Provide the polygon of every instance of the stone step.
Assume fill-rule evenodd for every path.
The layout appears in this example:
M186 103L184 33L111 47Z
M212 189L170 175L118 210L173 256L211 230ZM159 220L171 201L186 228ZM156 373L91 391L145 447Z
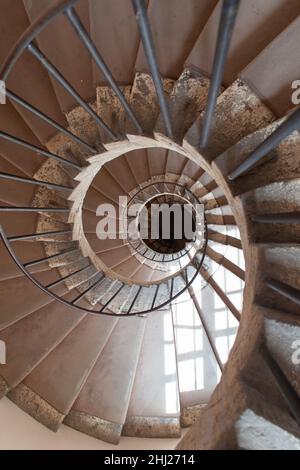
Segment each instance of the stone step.
M148 317L141 350L126 420L122 434L127 436L154 437L180 437L179 417L180 413L179 403L178 380L176 366L174 338L171 314L170 310L152 312Z
M146 320L139 318L129 318L118 320L105 347L101 353L71 410L65 419L65 424L85 433L109 443L118 444L125 420L138 360L145 327Z
M26 378L25 380L9 393L9 398L25 411L40 422L53 430L57 430L65 417L69 412L80 391L105 345L115 324L115 319L88 315Z

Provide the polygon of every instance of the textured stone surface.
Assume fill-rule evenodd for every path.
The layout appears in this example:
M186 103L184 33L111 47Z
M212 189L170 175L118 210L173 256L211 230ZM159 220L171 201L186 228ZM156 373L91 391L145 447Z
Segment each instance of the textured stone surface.
M300 178L293 180L277 182L254 190L241 195L241 199L249 218L258 215L289 213L293 212L300 207ZM261 223L253 221L249 230L252 237L255 242L272 243L300 243L300 225L288 223Z
M261 270L271 277L273 277L297 289L300 289L300 246L298 245L292 246L271 245L267 246L263 246L260 250L261 258Z
M96 148L101 146L100 137L98 129L98 126L91 116L79 105L66 115L68 122L73 133L75 134L83 140ZM89 103L92 109L97 113L97 103L93 101L94 102Z
M200 405L194 405L185 407L181 410L181 414L180 423L182 427L188 427L193 425L200 417L201 420L201 414L206 405L202 404L198 404Z
M53 431L57 431L64 418L64 415L60 413L48 403L39 396L32 390L27 386L23 384L19 384L16 388L12 390L8 393L8 397L18 406L24 411L41 423L43 424Z
M106 442L114 444L118 444L119 442L122 430L122 425L104 420L94 416L91 416L85 413L72 410L64 419L64 424L65 424L79 431Z
M237 436L238 444L240 448L248 450L300 450L300 440L280 427L273 424L261 417L257 415L251 410L247 409L241 416L235 425Z
M84 164L85 158L91 154L85 147L74 142L74 140L67 137L61 133L57 133L54 137L47 142L47 147L49 151L64 158L64 159L69 160L75 163ZM74 168L69 167L62 165L62 170L66 175L73 176L79 171ZM52 159L49 160L53 161Z
M41 186L36 189L31 205L34 207L49 208L64 208L68 209L68 204L67 200L56 192L46 187ZM68 219L68 212L43 212L44 215L53 220L58 222L67 223Z
M299 306L294 302L283 296L267 286L266 282L268 278L273 277L277 278L281 275L281 271L277 268L277 272L273 269L269 269L267 264L263 263L259 272L257 276L254 281L254 287L256 295L255 302L260 305L267 308L271 308L288 313L299 315ZM269 274L265 272L267 268L269 270ZM284 276L280 276L283 280L284 283Z
M49 158L39 169L35 174L33 178L45 181L72 187L73 182L69 174L65 171L65 167L59 162L55 160Z
M230 184L231 189L234 195L242 194L253 189L277 182L295 180L300 177L300 138L299 133L296 131L280 143L275 150L266 155L259 163L245 174ZM225 177L234 170L268 137L287 119L285 118L276 121L263 129L258 131L253 134L246 137L225 152L213 162L212 167L216 166Z
M59 242L53 241L45 241L44 243L45 251L48 256L51 256L57 254L66 250L69 250L78 248L78 246L77 242L69 241L63 241Z
M125 133L125 126L126 114L124 109L120 101L116 95L110 87L102 86L104 87L97 87L97 110L98 114L102 119L112 130L118 138L124 137ZM128 103L130 98L131 86L127 86L125 87L120 87L121 90L125 97ZM101 140L104 143L111 141L103 129L99 129Z
M107 300L112 297L114 293L121 285L122 284L117 281L111 279L107 277L92 290L87 296L87 298L92 305L96 305L96 303L100 301L104 305Z
M155 417L133 417L128 418L123 428L122 434L125 436L134 437L163 438L163 437L167 438L180 437L181 433L180 424L179 418Z
M0 376L0 399L4 396L9 392L9 387L7 383L6 382L3 377Z
M170 95L169 108L172 124L172 128L175 141L181 142L185 134L205 107L210 81L210 80L194 70L190 68L184 71L176 82ZM156 132L165 133L165 131L162 116L160 115L155 127Z
M230 147L247 135L265 126L274 120L274 115L262 102L245 83L238 79L228 88L222 93L218 99L215 114L215 120L209 144L205 152L205 158L209 161L211 161ZM199 144L201 133L203 118L203 113L187 134L185 138L191 145L197 148Z
M94 276L96 272L95 268L93 266L89 266L81 272L69 278L65 281L66 284L69 289L74 289L72 288L76 287L85 282Z
M46 214L41 212L38 216L36 228L36 232L42 232L61 231L70 230L70 226L67 224L53 219ZM42 237L44 241L50 241L54 240L57 241L61 240L62 241L71 240L72 233L71 234L63 235L53 237L50 235L46 237Z
M130 104L136 116L146 135L152 135L156 120L159 114L159 110L155 88L151 75L150 74L137 72L135 78L131 92ZM167 96L173 87L174 81L167 78L163 80L164 90ZM127 117L126 124L126 131L130 134L135 134L136 130L130 120Z
M67 208L66 199L64 196L55 191L42 186L36 190L32 203L33 206L38 207L45 207L56 208L63 207ZM61 217L65 218L67 216L54 213L51 213L51 217L55 219Z
M297 393L300 397L300 384L299 380L300 374L300 364L295 363L299 360L299 354L297 354L297 349L300 350L300 320L298 324L289 324L270 319L265 319L265 330L267 345L270 352L282 369Z
M49 265L51 268L56 267L64 266L64 265L73 263L77 261L80 257L80 250L76 249L76 246L75 248L76 252L75 250L71 252L73 253L64 254L60 254L58 255L50 261L49 260ZM71 245L71 250L75 249L73 247L72 249L73 245Z

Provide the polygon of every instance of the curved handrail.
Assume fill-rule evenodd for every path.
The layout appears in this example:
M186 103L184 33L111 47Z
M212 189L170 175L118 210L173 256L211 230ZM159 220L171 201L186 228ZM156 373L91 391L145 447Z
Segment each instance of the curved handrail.
M199 264L196 269L195 273L190 281L186 283L184 289L180 290L176 295L172 296L165 302L155 307L155 306L148 310L130 313L119 314L112 312L108 312L104 310L97 312L77 305L69 302L64 299L56 294L50 291L44 286L36 279L34 277L18 259L10 245L10 243L6 236L2 226L0 224L0 236L8 252L15 263L18 267L24 274L32 283L46 294L51 296L55 300L70 308L74 308L82 312L98 315L101 314L109 316L121 317L128 316L135 316L152 312L154 310L160 309L164 307L181 295L184 291L190 287L197 276L198 275L204 260L206 253L206 248L208 240L207 233L207 226L205 226L205 243L203 251L201 260Z
M24 51L30 48L35 48L33 42L36 38L47 26L50 22L60 14L69 11L71 14L73 7L79 0L57 0L54 4L38 17L27 29L20 37L13 47L0 70L0 78L5 81L9 76L14 66ZM0 236L7 250L14 261L27 278L47 295L69 307L82 311L95 314L101 313L107 315L116 316L120 315L112 312L104 311L107 306L115 297L113 296L100 312L77 306L74 301L70 303L58 295L49 290L47 286L42 285L27 269L27 266L22 263L15 254L10 244L10 237L7 238L2 227L0 225ZM205 233L204 244L201 250L202 254L202 258L200 264L198 259L195 273L190 281L185 283L184 288L179 291L176 295L173 295L173 282L176 276L172 276L172 285L170 294L167 300L156 307L152 305L151 309L141 312L137 312L131 313L131 307L125 315L137 315L141 313L147 313L165 306L182 294L192 283L198 274L205 257L207 242L208 244L208 232L205 220ZM64 79L63 75L61 79L63 85L71 94L76 92ZM5 208L3 209L19 211L30 210L36 211L38 208L21 207L17 208ZM61 77L58 72L49 61L48 66L54 74L57 79ZM190 192L193 200L197 200L191 191L182 185L178 185L183 187L185 191ZM30 104L25 103L29 110L32 112L36 111ZM141 36L143 40L145 31L142 27L141 32ZM47 118L49 123L48 117L40 113L40 117ZM178 274L176 275L182 275L187 266ZM38 209L45 211L50 209L48 208ZM46 66L45 60L42 60L42 64ZM30 183L35 184L35 181L31 179ZM152 51L150 51L153 59L155 59ZM157 85L157 93L161 90ZM75 98L81 98L77 93ZM156 285L158 289L162 282ZM66 209L52 209L56 211ZM89 40L89 49L91 45ZM189 267L193 262L192 260Z
M12 69L19 58L30 43L35 39L38 34L42 32L49 23L52 20L61 13L68 7L75 5L79 0L58 0L55 4L50 7L43 13L26 29L12 48L8 56L2 65L0 71L0 80L6 81L8 78Z

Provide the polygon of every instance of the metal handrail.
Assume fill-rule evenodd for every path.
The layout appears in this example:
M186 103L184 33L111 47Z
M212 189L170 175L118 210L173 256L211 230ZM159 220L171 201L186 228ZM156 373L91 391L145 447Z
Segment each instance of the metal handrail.
M79 0L59 0L53 5L39 16L24 32L13 47L3 65L0 70L0 79L6 82L14 66L22 54L26 49L29 44L46 28L48 24L60 14L67 8L75 5Z
M163 119L168 137L173 138L172 124L167 102L164 92L162 79L159 71L154 44L146 7L144 0L132 0L133 7L136 15L136 20L139 28L140 34L144 49L151 72L159 103Z
M38 18L21 36L9 54L0 71L0 78L6 82L17 61L26 50L30 51L54 77L77 101L106 132L113 140L115 136L111 130L73 88L60 73L38 49L33 42L52 20L60 14L66 15L99 68L104 74L109 84L119 99L129 117L141 134L142 129L134 113L82 24L73 7L79 0L59 0ZM103 276L82 292L70 302L49 290L90 267L88 265L46 286L42 285L27 268L50 260L67 252L62 253L24 264L19 260L11 246L13 242L38 239L42 237L69 234L70 230L48 232L7 237L0 225L0 237L7 251L17 266L34 285L47 295L67 307L91 314L100 314L119 317L119 313L107 311L110 304L126 285L122 284L109 300L97 311L75 305L102 280ZM226 60L240 0L223 0L219 30L207 105L204 115L200 147L205 148L209 142L217 98L223 75ZM132 0L143 45L153 79L167 135L173 138L172 122L159 71L153 39L144 0ZM300 114L298 110L268 138L239 166L228 177L228 181L234 181L250 170L258 163L285 138L300 126ZM201 259L199 260L192 278L188 282L186 267L181 273L185 282L185 287L173 296L175 275L171 279L170 295L166 301L155 306L160 286L164 283L157 284L150 309L132 313L133 307L143 288L140 286L127 312L122 316L134 316L148 313L167 305L188 289L199 274L204 261L208 240L207 226L205 223L205 242ZM299 425L300 421L300 408L298 399L276 361L265 350L264 357L290 407ZM7 95L9 99L15 102L74 141L83 146L91 153L95 153L96 149L23 99L8 90ZM80 171L81 166L11 135L0 131L0 137L34 152L38 155L53 159ZM266 282L269 288L295 303L300 304L300 291L274 279L268 279ZM25 207L8 207L0 207L0 211L31 212L68 212L69 208ZM52 183L1 173L0 177L25 183L40 184L54 189L69 190L70 188ZM254 221L266 223L270 221L281 223L299 221L299 215L275 215L256 216ZM196 303L196 307L213 351L222 370L222 364L201 314L200 306ZM102 274L95 272L89 279ZM195 267L193 259L191 264ZM188 191L183 185L179 185Z
M0 226L0 237L12 259L18 267L31 282L43 292L67 307L74 308L79 311L91 314L101 314L111 316L120 317L120 314L106 310L105 312L104 308L109 306L109 303L113 300L114 296L105 305L99 312L76 305L75 302L82 300L87 293L101 281L99 279L90 287L83 292L72 301L70 302L64 299L58 295L52 292L38 281L27 269L25 265L21 262L15 254L5 233L1 225ZM170 295L168 299L155 307L155 301L153 302L154 306L149 309L142 311L131 313L133 306L133 304L127 313L123 313L122 316L133 316L150 313L155 310L163 308L180 296L184 291L190 287L198 275L204 261L206 249L203 249L202 257L196 268L195 273L189 282L175 295ZM205 240L205 248L206 248L208 239L207 236L207 228L205 231L206 235ZM118 291L119 293L126 284L122 284ZM171 281L173 286L175 277L173 277ZM141 285L139 291L144 287ZM155 294L155 300L157 296L157 291ZM163 282L157 285L159 287ZM101 273L95 273L96 275ZM60 255L58 254L53 257Z

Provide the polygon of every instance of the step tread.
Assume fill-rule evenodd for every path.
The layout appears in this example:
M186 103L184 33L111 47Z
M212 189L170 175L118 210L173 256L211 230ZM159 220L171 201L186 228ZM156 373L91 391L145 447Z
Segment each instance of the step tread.
M52 429L57 429L63 419L57 419L56 413L64 417L70 410L107 340L115 323L115 319L93 316L87 316L80 323L24 380L23 385L49 405L54 412L54 420L50 413L43 423ZM37 420L40 420L39 411L37 407L34 411L34 402L32 405L32 412ZM18 386L13 393L17 398ZM18 404L22 409L22 401Z
M120 436L122 427L125 421L127 410L136 369L146 321L139 318L128 318L118 320L105 347L99 357L78 397L65 421L65 423L82 431L81 426L87 429L89 434L109 442L118 443ZM104 423L111 423L109 428L115 428L111 433L105 432L107 428ZM83 413L88 418L80 420L79 414ZM84 422L90 419L90 426L84 427ZM99 423L95 427L95 421Z

